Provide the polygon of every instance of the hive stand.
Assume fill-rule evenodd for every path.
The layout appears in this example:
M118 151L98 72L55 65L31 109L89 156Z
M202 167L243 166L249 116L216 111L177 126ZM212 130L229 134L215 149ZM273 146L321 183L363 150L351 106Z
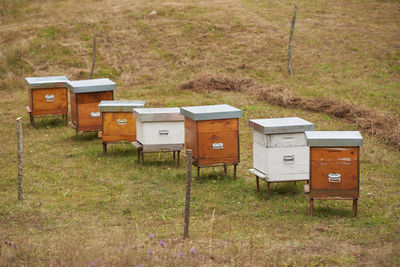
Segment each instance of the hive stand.
M176 158L177 162L177 167L181 166L180 165L180 151L184 149L184 145L182 144L173 144L157 145L143 146L140 142L136 141L135 142L131 142L132 145L136 147L137 151L138 162L142 162L143 166L144 164L144 153L153 153L172 152L173 154L173 160L175 161Z
M255 175L256 179L256 185L257 191L261 191L258 189L260 188L259 183L259 179L264 180L267 184L267 195L269 196L271 195L270 186L271 183L290 182L293 182L295 185L297 181L304 181L308 184L309 179L299 180L293 181L293 180L271 181L270 182L268 178L266 175L259 171L255 169L249 169L249 171Z

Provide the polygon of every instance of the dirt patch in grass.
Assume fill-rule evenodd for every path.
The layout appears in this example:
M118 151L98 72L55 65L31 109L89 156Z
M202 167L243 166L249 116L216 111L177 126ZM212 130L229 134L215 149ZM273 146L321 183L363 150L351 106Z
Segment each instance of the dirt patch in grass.
M223 91L231 91L242 92L254 87L255 85L252 79L234 79L221 76L217 76L207 75L199 78L190 80L181 84L179 88L183 90L190 90L199 92L202 91L212 91L216 90Z
M179 89L186 89L196 91L211 91L215 90L226 91L234 91L244 93L252 92L256 97L270 104L296 109L301 109L316 112L322 112L338 118L344 119L355 124L358 129L363 132L377 137L383 140L388 144L400 151L400 122L397 116L379 113L373 109L339 101L320 97L316 98L303 98L298 96L285 87L279 85L263 86L250 79L232 79L227 77L213 76L202 76L202 77L182 83Z

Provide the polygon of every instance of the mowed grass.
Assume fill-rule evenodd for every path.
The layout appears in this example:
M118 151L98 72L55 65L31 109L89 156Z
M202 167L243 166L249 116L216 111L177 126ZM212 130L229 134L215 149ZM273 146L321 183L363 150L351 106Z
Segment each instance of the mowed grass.
M154 1L120 1L81 1L78 8L76 1L4 1L1 14L0 101L1 134L0 153L0 265L37 265L154 266L222 265L241 266L397 265L400 260L400 196L400 153L376 140L373 136L364 135L365 143L361 150L361 186L358 218L352 216L351 201L316 201L315 216L310 218L308 211L308 197L302 193L302 183L273 185L271 198L266 196L266 185L262 183L260 192L256 191L255 180L247 170L252 167L252 132L248 125L248 119L255 118L298 116L315 123L317 130L356 130L353 125L322 114L267 105L253 96L235 93L213 92L195 93L176 89L182 81L204 74L219 74L234 78L252 78L267 84L280 84L304 96L323 96L356 103L387 113L399 114L399 26L398 2L391 1L300 1L295 31L293 64L294 76L290 79L286 73L286 52L290 21L294 1ZM186 174L184 160L180 168L175 167L170 154L146 154L146 165L137 164L135 148L128 144L110 145L108 156L102 156L101 141L93 134L88 134L83 141L76 137L73 129L63 125L60 119L52 118L38 120L38 129L31 128L25 110L28 100L24 76L66 75L71 79L83 79L89 76L93 33L97 33L98 49L95 76L112 78L118 85L114 98L147 100L149 106L180 106L227 103L243 110L240 126L241 162L238 169L238 179L233 181L231 168L225 176L221 168L202 169L200 182L193 182L192 190L190 238L182 242ZM15 119L23 115L24 147L24 202L17 201L17 169ZM148 14L153 10L157 11L156 17ZM5 245L6 240L17 247Z

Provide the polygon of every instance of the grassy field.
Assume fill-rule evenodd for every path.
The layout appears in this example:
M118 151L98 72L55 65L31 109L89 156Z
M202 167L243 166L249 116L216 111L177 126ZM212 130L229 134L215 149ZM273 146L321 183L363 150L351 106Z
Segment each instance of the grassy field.
M394 266L400 264L400 152L385 144L377 137L363 133L365 143L361 150L361 183L358 218L352 216L351 201L316 201L315 217L308 216L308 197L302 193L302 183L272 185L272 195L267 199L265 183L257 193L254 178L247 172L252 165L252 132L247 123L250 118L297 116L315 123L317 130L356 130L355 126L345 121L324 114L269 105L251 93L210 91L194 92L178 89L182 82L209 74L237 79L252 79L257 83L283 86L303 97L322 97L355 104L397 117L400 113L400 7L398 1L345 0L333 1L202 0L154 1L123 0L57 1L0 0L0 7L0 170L0 266L192 266L315 266L338 265ZM137 164L135 148L127 144L110 145L108 155L103 157L101 142L94 134L88 134L84 141L77 138L73 129L52 118L37 120L38 129L31 128L25 108L29 100L24 77L65 75L72 79L88 79L91 65L92 37L95 32L98 38L95 77L107 77L118 83L114 99L146 100L151 108L226 103L242 109L244 115L240 120L241 163L238 168L238 179L233 181L231 168L226 176L221 168L203 169L200 183L193 183L192 197L190 239L182 241L185 192L185 166L176 169L170 156L163 154L146 155L146 165ZM23 115L24 147L24 202L17 201L17 168L15 118ZM293 77L287 77L286 65L290 22L294 4L299 5L293 43Z

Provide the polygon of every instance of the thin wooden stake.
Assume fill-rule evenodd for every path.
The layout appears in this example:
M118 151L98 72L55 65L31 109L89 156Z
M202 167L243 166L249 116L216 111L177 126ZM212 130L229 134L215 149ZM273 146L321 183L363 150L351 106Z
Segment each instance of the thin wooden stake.
M21 202L23 200L22 191L22 182L23 162L23 144L22 125L22 117L19 117L16 119L17 123L17 128L18 148L18 198Z
M93 50L92 61L92 65L90 75L90 79L94 78L93 77L94 70L96 57L96 34L94 34L93 41Z
M289 75L292 75L291 57L292 55L292 42L294 30L295 23L297 11L297 7L295 4L294 8L294 12L293 13L291 26L290 35L289 43L288 48L288 71Z
M211 220L210 231L210 235L209 250L209 255L211 255L212 251L212 240L213 230L213 226L215 213L215 209L214 207ZM211 256L210 258L210 263L211 261Z
M188 238L189 230L190 202L191 187L192 173L192 151L191 149L187 149L186 154L187 158L187 162L186 191L186 195L185 214L185 219L184 230L183 239Z

